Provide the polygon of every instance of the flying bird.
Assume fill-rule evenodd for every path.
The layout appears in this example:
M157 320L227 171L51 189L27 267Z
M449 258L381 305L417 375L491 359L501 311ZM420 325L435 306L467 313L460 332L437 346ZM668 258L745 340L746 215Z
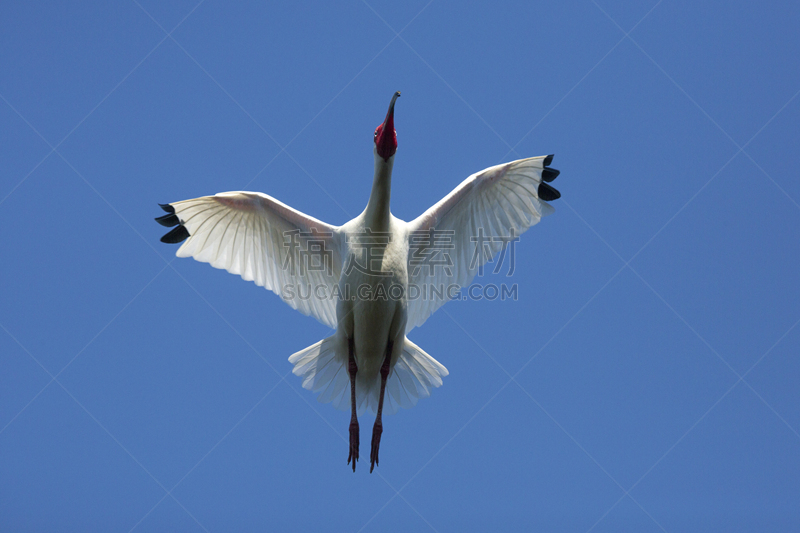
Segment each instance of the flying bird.
M503 239L490 238L476 244L476 235L518 236L554 210L548 202L560 198L560 193L549 184L560 172L549 167L553 155L523 159L487 168L468 177L449 194L413 221L405 222L393 216L390 210L391 179L397 144L393 113L399 92L394 93L385 119L374 131L374 177L369 201L363 213L341 226L330 225L298 211L265 194L254 192L229 192L161 205L167 214L155 220L172 229L160 239L166 243L183 243L175 255L193 258L242 277L277 294L293 308L336 330L332 335L290 356L294 374L303 378L303 387L319 393L319 402L332 402L336 408L351 410L348 462L354 471L359 457L359 417L369 408L376 414L371 440L370 473L379 461L379 447L383 430L382 414L413 406L441 384L448 370L405 336L455 295L441 288L468 285L481 267L505 246ZM423 263L437 245L435 239L445 240L445 260L433 265Z

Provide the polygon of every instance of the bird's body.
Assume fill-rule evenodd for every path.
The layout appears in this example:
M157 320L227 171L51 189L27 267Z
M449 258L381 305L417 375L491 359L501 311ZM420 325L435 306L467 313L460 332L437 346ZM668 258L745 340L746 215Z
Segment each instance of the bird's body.
M392 216L389 207L392 162L388 165L381 165L381 157L375 149L376 168L371 196L367 207L360 215L341 227L344 236L344 265L351 265L350 269L344 268L339 284L341 294L355 292L356 300L342 298L337 303L337 337L344 339L353 338L360 377L365 385L376 380L382 363L387 341L391 340L395 347L391 359L394 366L402 349L407 317L407 299L405 294L388 297L393 287L408 287L407 265L408 261L407 223ZM359 291L367 298L359 298ZM376 296L387 294L385 299Z
M440 384L449 371L405 336L454 295L444 287L467 286L479 268L506 244L496 236L517 236L553 210L545 201L559 198L559 193L544 182L553 180L559 172L547 167L553 156L526 159L492 167L470 176L450 194L410 223L393 217L390 210L391 177L396 145L393 115L396 93L386 118L375 132L375 173L368 207L357 217L338 228L310 217L262 193L234 192L161 205L168 214L157 219L163 226L178 226L162 238L162 242L184 242L176 255L193 258L242 276L279 294L289 305L335 329L334 334L289 357L305 388L320 392L319 401L351 409L350 454L354 471L358 457L359 439L357 416L370 407L376 414L371 451L372 469L377 462L384 408L391 413L399 407L410 407ZM436 235L450 238L443 248L447 261L425 265L426 250L436 249ZM476 242L475 235L488 236L488 242Z
M348 273L343 273L340 283L340 292L352 292L355 287L356 296L367 296L356 300L344 299L337 301L337 331L343 338L353 338L360 372L366 380L377 377L382 362L383 352L389 339L398 347L392 355L392 366L396 363L405 333L408 301L405 294L400 294L396 297L389 297L393 287L408 287L407 263L408 253L407 241L401 237L406 233L406 223L393 218L387 233L395 237L388 243L370 244L375 274L367 273L355 268ZM343 228L348 235L363 234L363 221L356 218L352 226ZM356 247L347 250L348 261L358 261L364 254Z

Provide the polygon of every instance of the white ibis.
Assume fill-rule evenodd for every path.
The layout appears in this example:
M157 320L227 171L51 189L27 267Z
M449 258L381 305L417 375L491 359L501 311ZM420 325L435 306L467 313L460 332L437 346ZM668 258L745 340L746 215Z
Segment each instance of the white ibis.
M405 336L456 294L441 288L468 285L482 266L503 247L503 240L489 238L477 244L475 235L500 236L519 235L554 210L547 202L561 197L559 192L547 184L558 176L559 171L549 168L553 155L523 159L487 168L469 177L438 203L410 223L397 219L390 212L391 177L397 144L393 114L398 92L393 96L384 122L376 128L374 136L375 167L371 194L365 211L342 226L333 226L304 214L261 192L229 192L162 205L167 214L155 220L173 229L160 240L167 243L184 243L177 251L177 257L194 257L273 291L294 308L335 329L334 334L289 357L294 373L303 378L303 388L319 392L319 402L332 402L338 408L351 408L349 460L354 472L359 458L359 416L369 407L376 413L371 445L370 473L378 462L384 407L390 414L400 407L410 407L440 385L449 371ZM446 262L419 266L437 245L424 237L446 238ZM475 254L476 244L488 249L488 253Z

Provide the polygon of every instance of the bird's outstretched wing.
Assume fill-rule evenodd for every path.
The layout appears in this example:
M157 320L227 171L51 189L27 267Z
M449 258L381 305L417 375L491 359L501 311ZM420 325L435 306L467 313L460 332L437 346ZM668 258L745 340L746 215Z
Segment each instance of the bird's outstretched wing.
M246 192L228 192L215 195L160 205L168 214L155 219L166 227L178 226L162 237L162 242L177 243L185 241L175 254L179 257L191 257L242 277L274 292L293 308L331 327L336 327L336 302L334 289L338 284L342 266L339 228L310 217L262 193Z
M453 290L448 294L448 287L456 286L465 287L473 280L479 268L500 251L509 238L518 236L554 210L547 202L560 198L560 193L547 183L556 178L560 171L548 167L554 157L550 155L519 160L491 167L470 176L444 198L416 219L409 223L409 297L407 331L424 323L430 315L455 295Z

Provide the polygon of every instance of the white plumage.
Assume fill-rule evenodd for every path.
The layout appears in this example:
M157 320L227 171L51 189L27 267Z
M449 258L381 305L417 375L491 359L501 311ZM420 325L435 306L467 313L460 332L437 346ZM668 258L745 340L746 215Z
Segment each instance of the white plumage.
M334 334L292 355L289 359L305 388L319 393L318 400L342 409L352 408L351 458L358 459L358 416L369 408L378 414L373 435L372 464L377 463L377 444L380 440L382 408L392 414L399 407L410 408L440 385L449 371L405 336L409 331L418 326L447 301L447 294L439 298L408 298L409 286L468 286L481 266L504 246L498 239L483 243L491 253L475 255L475 237L480 230L485 235L518 236L554 210L546 201L558 198L560 193L542 181L552 181L559 172L547 167L553 156L529 158L491 167L470 176L438 203L410 223L394 218L389 211L391 176L396 146L393 123L394 97L386 121L376 129L374 178L371 198L365 211L343 226L333 226L304 214L267 195L253 192L230 192L162 205L169 214L156 220L164 225L177 227L161 239L166 242L183 242L176 255L209 263L274 292L295 309L336 330ZM420 268L410 263L418 237L434 230L448 235L449 268ZM390 237L380 246L377 267L347 268L363 254L363 246L357 243L358 237L370 232ZM341 298L345 290L364 285L374 290L395 285L405 288L402 297L388 299L360 298L352 289L353 300ZM382 368L388 369L385 378L386 402L382 403ZM350 360L356 364L357 372L351 376ZM351 384L355 384L356 394L351 398Z
M349 409L349 380L346 366L337 355L334 346L334 336L324 339L292 355L289 360L294 366L293 373L303 379L303 387L319 393L318 400L322 403L332 402L337 409L345 410ZM393 368L387 383L388 401L384 405L384 409L387 414L394 414L399 407L408 408L413 407L419 399L428 397L433 389L442 385L442 378L449 374L446 368L412 342L406 338L402 354ZM357 410L360 417L368 408L377 413L380 375L376 373L371 380L362 381L365 386L357 387Z

